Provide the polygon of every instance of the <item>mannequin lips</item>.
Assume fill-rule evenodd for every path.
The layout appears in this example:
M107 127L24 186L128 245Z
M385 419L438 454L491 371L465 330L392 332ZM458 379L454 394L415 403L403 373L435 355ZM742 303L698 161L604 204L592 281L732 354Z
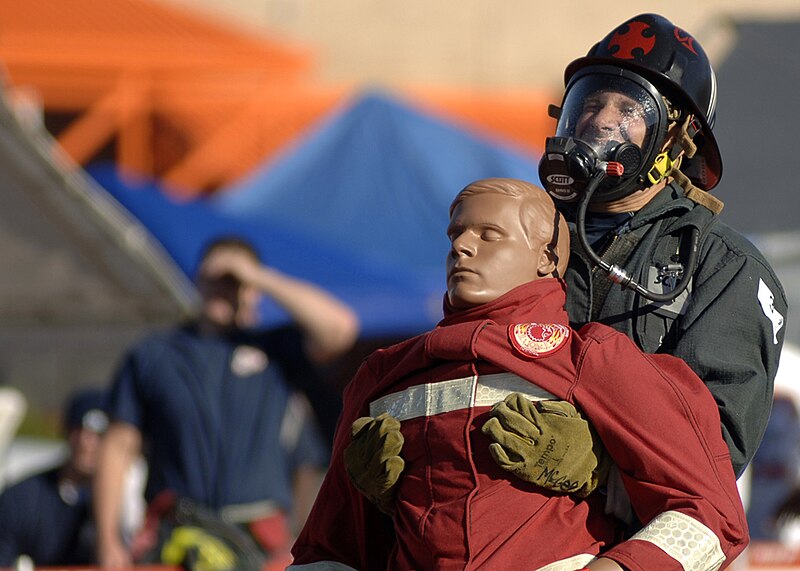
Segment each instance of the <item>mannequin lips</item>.
M460 286L469 284L475 282L475 280L479 280L479 274L471 270L463 268L455 269L448 273L446 281L448 289L456 288Z
M477 272L469 268L463 266L457 265L452 268L448 273L448 279L456 277L460 275L469 274L477 274Z

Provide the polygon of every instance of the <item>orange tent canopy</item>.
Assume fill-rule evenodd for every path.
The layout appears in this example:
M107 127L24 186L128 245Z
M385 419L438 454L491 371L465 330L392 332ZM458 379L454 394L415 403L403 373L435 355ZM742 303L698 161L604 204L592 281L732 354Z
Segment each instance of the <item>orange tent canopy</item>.
M547 115L548 104L559 102L559 95L545 90L509 90L488 91L424 88L408 89L408 96L421 106L443 117L462 124L489 138L498 137L523 149L538 154L543 150L546 137L554 134L556 121Z
M208 73L221 72L227 74L236 71L246 76L255 74L289 76L307 72L311 63L310 55L306 49L263 38L250 37L195 15L145 0L71 0L67 2L54 2L50 0L0 0L0 44L3 58L11 71L23 78L46 80L51 72L66 76L70 71L79 73L73 80L117 74L121 69L151 73L185 71Z
M296 137L354 91L353 87L319 85L312 80L313 53L307 48L249 35L194 14L146 0L71 0L65 3L48 0L0 0L0 63L4 64L10 84L21 93L34 93L35 103L43 107L46 126L54 133L63 149L81 166L109 153L119 167L154 177L188 195L212 191L242 176ZM487 133L500 135L531 150L539 150L554 122L545 116L550 94L421 89L406 89L407 95L427 109Z
M33 87L47 118L56 115L69 117L57 134L62 147L79 163L85 164L110 144L116 146L116 161L122 166L157 176L168 175L190 188L209 186L246 168L252 152L206 181L199 177L179 178L197 158L191 158L196 150L207 149L208 144L248 114L249 103L270 92L274 110L266 127L276 129L285 138L287 122L295 130L314 118L317 105L311 104L295 117L286 115L290 101L302 79L307 78L312 62L310 50L262 38L251 37L188 13L144 0L71 0L65 3L48 0L0 0L0 57L12 85ZM254 154L271 151L279 143L260 138L265 145ZM245 140L260 139L245 127Z

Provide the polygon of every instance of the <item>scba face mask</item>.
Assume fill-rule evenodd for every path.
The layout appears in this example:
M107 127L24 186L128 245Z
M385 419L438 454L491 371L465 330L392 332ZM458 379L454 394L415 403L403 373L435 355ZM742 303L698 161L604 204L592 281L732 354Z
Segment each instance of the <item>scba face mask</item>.
M667 110L663 98L649 82L629 71L608 66L585 69L574 76L567 87L555 136L547 139L545 151L539 165L540 178L547 191L556 199L563 201L577 201L593 173L599 169L606 169L608 174L592 197L592 201L605 202L619 199L647 186L646 173L653 164L663 143L667 126Z

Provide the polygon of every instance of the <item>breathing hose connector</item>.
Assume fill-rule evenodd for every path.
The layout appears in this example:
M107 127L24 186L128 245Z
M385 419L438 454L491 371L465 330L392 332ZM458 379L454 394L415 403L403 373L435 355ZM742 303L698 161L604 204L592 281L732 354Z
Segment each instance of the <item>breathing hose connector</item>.
M696 266L699 247L699 229L693 227L691 231L689 256L682 277L673 290L666 293L659 293L651 291L637 283L624 269L617 265L606 262L594 251L587 239L585 228L585 220L587 208L592 196L606 176L620 176L624 168L621 164L610 162L599 162L588 182L578 205L576 222L578 239L581 246L593 265L597 266L603 270L611 281L618 284L624 289L632 289L647 299L658 303L670 303L684 291L690 282Z

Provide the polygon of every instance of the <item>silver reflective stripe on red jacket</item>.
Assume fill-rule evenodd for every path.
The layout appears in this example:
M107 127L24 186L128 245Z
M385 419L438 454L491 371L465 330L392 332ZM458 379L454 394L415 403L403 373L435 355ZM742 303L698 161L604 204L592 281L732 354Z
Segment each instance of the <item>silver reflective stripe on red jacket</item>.
M430 416L478 406L491 406L501 401L511 393L520 392L531 400L546 400L556 398L552 394L523 379L517 375L508 373L485 375L475 375L410 387L404 390L384 396L370 403L370 416L375 417L385 412L401 421L421 417Z
M667 511L658 515L646 526L630 539L647 541L657 546L680 563L685 571L717 571L725 560L725 556L721 548L719 540L712 530L697 520L683 513L675 511Z
M299 565L290 565L285 571L358 571L356 569L342 563L329 561L321 561L312 563Z
M569 558L557 561L535 570L536 571L573 571L584 567L594 560L595 556L588 554L580 554Z

